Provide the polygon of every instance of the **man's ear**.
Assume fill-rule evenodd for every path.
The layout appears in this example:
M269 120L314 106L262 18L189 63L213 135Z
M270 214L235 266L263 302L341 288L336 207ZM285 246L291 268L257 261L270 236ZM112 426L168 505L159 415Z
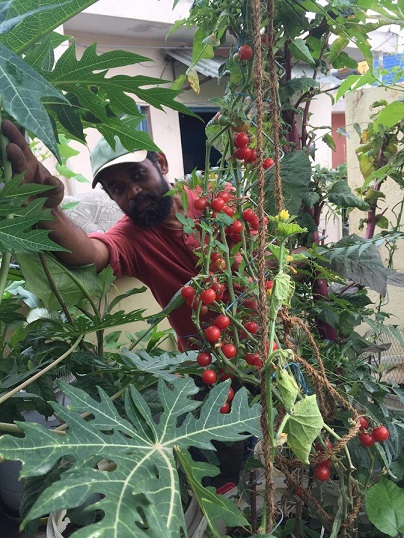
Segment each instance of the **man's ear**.
M157 153L157 157L158 161L162 174L167 174L169 169L167 159L164 153L159 153L161 152Z

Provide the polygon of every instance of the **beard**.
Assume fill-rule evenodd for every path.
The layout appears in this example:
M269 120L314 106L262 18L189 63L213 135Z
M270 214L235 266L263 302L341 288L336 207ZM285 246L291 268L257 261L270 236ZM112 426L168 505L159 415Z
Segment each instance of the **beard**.
M128 211L125 212L128 217L136 224L144 228L151 228L162 224L169 215L173 205L173 200L171 196L164 196L169 190L169 186L161 175L160 191L158 195L146 194L139 194L131 203Z

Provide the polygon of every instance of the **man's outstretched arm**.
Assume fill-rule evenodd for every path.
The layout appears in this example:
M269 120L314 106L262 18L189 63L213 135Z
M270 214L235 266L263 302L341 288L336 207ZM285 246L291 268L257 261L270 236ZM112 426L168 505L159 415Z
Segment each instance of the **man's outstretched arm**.
M45 206L51 209L54 221L43 221L38 224L39 228L50 230L49 237L55 242L71 252L59 252L55 253L62 262L72 266L94 264L99 272L109 264L109 252L107 246L99 240L90 238L66 216L60 206L64 195L64 185L59 179L51 175L47 169L36 159L23 135L11 121L5 120L1 125L3 133L10 141L7 147L7 154L12 166L13 175L24 174L24 183L34 183L52 186L52 189L41 195L47 198Z

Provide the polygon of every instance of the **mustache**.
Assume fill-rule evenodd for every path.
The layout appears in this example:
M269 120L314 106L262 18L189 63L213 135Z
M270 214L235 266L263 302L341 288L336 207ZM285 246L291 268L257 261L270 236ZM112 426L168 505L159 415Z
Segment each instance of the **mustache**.
M153 202L157 201L161 197L154 195L150 194L146 194L140 193L132 200L131 200L129 208L130 212L136 212L138 208L138 206L145 202Z

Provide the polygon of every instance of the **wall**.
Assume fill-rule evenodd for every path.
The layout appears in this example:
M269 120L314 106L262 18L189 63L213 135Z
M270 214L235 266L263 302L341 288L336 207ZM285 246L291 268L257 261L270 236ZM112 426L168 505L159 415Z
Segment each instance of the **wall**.
M370 104L382 99L391 102L403 97L402 91L385 89L380 87L373 87L359 90L346 95L346 129L349 135L347 143L348 180L352 189L360 187L364 180L359 168L359 163L355 151L359 144L359 137L354 128L354 123L360 124L361 129L365 129L370 121ZM404 323L404 292L402 288L389 286L384 310L392 314L391 323L396 323L403 327ZM390 220L395 221L391 208L397 204L403 197L403 193L394 181L388 179L383 185L382 190L386 195L386 199L378 203L381 210L386 210L385 216ZM359 219L366 217L366 213L354 209L350 216L350 232L363 236L364 232L359 230ZM404 241L398 241L399 249L394 258L394 269L404 273ZM387 254L385 250L381 250L383 260L387 260ZM380 228L376 228L376 233L381 232Z

